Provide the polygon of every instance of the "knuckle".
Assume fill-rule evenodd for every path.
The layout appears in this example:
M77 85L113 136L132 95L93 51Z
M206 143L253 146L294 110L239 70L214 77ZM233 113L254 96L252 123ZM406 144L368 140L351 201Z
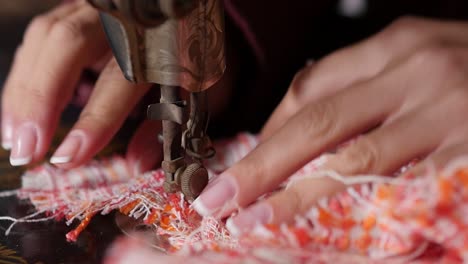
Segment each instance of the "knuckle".
M383 39L383 43L387 45L407 44L415 41L425 39L429 36L429 32L423 24L423 19L411 16L405 16L396 20L383 30L380 35Z
M344 149L340 156L340 160L341 160L347 169L344 173L353 174L358 173L362 173L377 172L377 167L379 159L379 152L376 145L369 137L363 137L358 139L355 143Z
M392 23L391 23L389 27L391 28L400 29L415 28L419 26L422 20L423 19L414 16L408 15L404 16L403 16L397 19Z
M412 56L410 61L414 64L415 67L422 68L431 67L433 71L439 74L454 74L459 73L465 68L464 64L466 64L463 58L456 49L454 49L444 44L438 43L423 48L418 51Z
M464 114L468 112L468 90L464 84L460 86L454 86L453 90L448 94L447 94L443 103L441 99L441 102L439 103L444 104L446 111L444 111L448 114L454 115L454 120L458 120L460 125L465 123ZM462 118L459 121L456 117L459 116Z
M295 94L301 94L308 82L311 77L313 70L316 67L311 66L307 66L296 73L291 84L290 90Z
M95 126L104 127L108 127L112 126L112 122L107 110L104 106L98 106L91 110L86 110L86 109L80 114L79 121L82 125L90 127L97 127Z
M310 86L311 82L309 81L313 78L314 66L307 66L296 73L294 77L288 90L287 95L290 99L293 99L294 104L303 104L307 102L310 96L306 91Z
M32 99L37 103L48 105L50 104L50 98L45 90L34 87L33 88L27 89L26 93L27 97Z
M27 41L31 39L38 34L44 34L51 28L55 21L53 18L45 15L40 15L35 17L34 17L28 27L25 34L25 41Z
M311 138L315 139L318 137L324 137L330 135L334 133L337 126L336 114L336 110L332 102L328 100L324 100L314 104L309 105L303 113L304 117L300 120L307 120L300 123L303 127L302 128L305 133L308 133Z
M415 31L419 32L421 29L421 25L422 19L416 17L410 16L404 16L399 18L393 22L388 26L386 30L390 33L398 34L399 33L414 33Z
M285 199L287 199L292 212L301 213L309 209L304 201L304 194L302 194L300 189L293 185L289 188L287 188L285 193L284 194Z
M54 24L51 29L51 36L59 41L71 42L75 43L79 43L82 41L85 34L82 24L78 21L70 19L63 19Z

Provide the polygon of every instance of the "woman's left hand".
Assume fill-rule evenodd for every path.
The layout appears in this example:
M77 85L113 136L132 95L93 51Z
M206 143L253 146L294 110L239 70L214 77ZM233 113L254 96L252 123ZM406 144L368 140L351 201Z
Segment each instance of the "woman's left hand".
M291 175L309 161L349 139L361 135L354 143L340 149L337 153L329 155L324 167L336 171L342 175L373 174L389 175L416 158L425 158L419 167L430 161L440 167L451 159L468 153L468 22L446 22L413 18L404 18L397 21L378 34L356 45L343 49L304 69L297 75L284 99L273 114L261 133L261 144L246 157L214 180L194 203L194 207L201 215L216 215L227 216L239 207L248 207L229 220L228 227L236 233L246 232L258 224L287 222L293 220L295 215L304 213L321 197L334 194L344 188L343 184L330 179L301 179L288 188L252 205L262 195L274 190Z

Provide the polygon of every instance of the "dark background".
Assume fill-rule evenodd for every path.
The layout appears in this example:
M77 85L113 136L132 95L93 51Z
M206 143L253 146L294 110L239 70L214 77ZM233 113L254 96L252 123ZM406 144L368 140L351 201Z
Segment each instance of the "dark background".
M229 136L240 130L257 131L261 126L285 92L295 72L304 66L306 60L310 58L317 59L341 47L359 40L378 31L395 19L403 15L419 15L429 17L463 19L468 20L468 0L396 0L390 1L374 0L368 1L368 11L359 17L348 17L340 15L337 11L337 3L333 1L306 0L302 1L254 0L233 0L243 15L252 22L252 27L265 49L265 65L261 66L257 63L238 30L228 20L227 31L229 43L238 54L242 67L235 85L236 89L233 101L221 120L213 122L211 129L216 136ZM15 227L11 235L7 237L2 232L7 226L8 222L0 222L0 261L10 261L5 263L70 263L99 263L105 248L119 232L114 223L113 216L97 217L75 245L66 243L64 234L71 229L62 223L22 224ZM16 47L21 41L22 35L29 21L35 14L43 12L60 1L0 0L0 87L6 76ZM1 151L0 156L0 189L19 188L21 168L12 169L9 165L7 152ZM33 209L25 202L12 198L0 198L0 216L6 215L18 217L25 215ZM101 154L103 155L124 150L125 142L118 138ZM79 111L73 108L66 117L58 133L58 138L64 134L68 126ZM2 245L14 250L12 257L8 257ZM130 123L121 134L126 135L132 131Z

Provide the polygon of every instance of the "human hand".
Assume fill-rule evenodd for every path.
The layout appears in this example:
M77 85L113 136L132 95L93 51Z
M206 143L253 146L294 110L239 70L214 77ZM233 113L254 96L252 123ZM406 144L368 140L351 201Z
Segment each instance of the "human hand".
M375 174L390 175L417 157L424 160L412 171L417 174L429 162L439 166L458 156L468 154L468 125L466 118L468 107L468 22L447 22L409 18L405 18L397 21L378 34L362 42L334 53L315 64L307 67L297 74L286 95L265 126L260 136L262 143L247 156L210 183L193 205L201 215L227 216L239 207L247 207L228 220L228 226L233 233L247 232L258 224L280 223L292 221L295 215L305 213L321 197L331 195L344 189L343 184L328 178L320 179L304 178L264 200L254 203L261 195L273 191L291 175L309 161L328 150L333 149L347 140L360 135L354 143L339 149L337 153L329 154L323 167L337 172L342 175Z
M5 85L2 101L2 146L11 150L10 160L12 165L23 165L42 160L49 147L62 111L70 101L79 78L85 68L102 71L93 91L77 122L52 157L51 162L63 168L75 167L87 161L108 143L137 103L149 89L149 85L135 85L125 80L115 60L112 57L99 21L98 12L83 0L76 0L59 6L48 13L35 18L29 26L22 43L17 51L12 68ZM160 158L160 147L156 137L160 124L156 122L145 121L137 131L128 148L127 156L135 170L142 171L153 167Z

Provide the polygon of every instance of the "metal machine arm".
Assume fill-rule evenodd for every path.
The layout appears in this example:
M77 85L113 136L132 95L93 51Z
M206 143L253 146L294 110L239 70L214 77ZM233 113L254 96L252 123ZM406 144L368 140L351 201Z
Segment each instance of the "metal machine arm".
M187 200L193 200L201 193L208 181L208 174L201 161L216 154L206 133L209 117L207 109L207 97L206 90L212 86L221 78L225 68L223 7L220 0L87 0L101 11L101 19L111 47L125 77L131 82L160 84L161 96L159 104L153 104L148 107L148 117L152 119L163 120L163 143L164 159L162 166L166 175L165 190L173 192L181 189ZM187 103L181 100L179 96L180 87L190 92L190 112L186 108Z

